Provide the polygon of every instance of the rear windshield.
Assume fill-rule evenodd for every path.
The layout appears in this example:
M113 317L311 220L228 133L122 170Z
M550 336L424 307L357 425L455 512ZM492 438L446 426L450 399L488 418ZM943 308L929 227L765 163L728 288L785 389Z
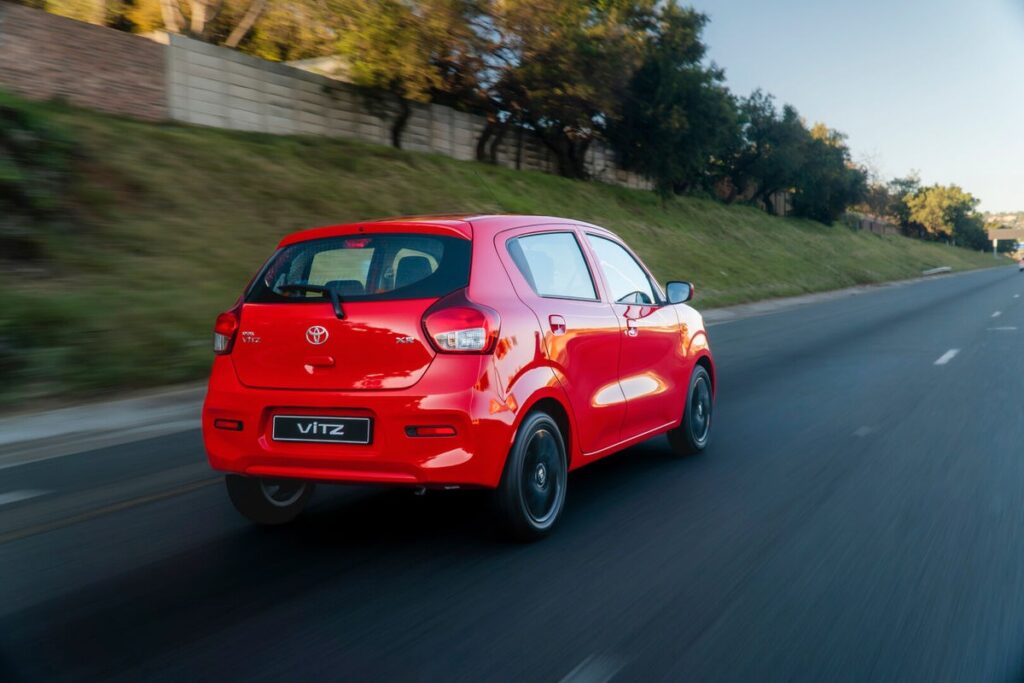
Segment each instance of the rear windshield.
M336 290L343 301L375 301L440 297L468 285L471 249L469 240L452 237L415 234L388 233L369 235L355 235L314 240L289 245L273 255L254 282L246 297L248 303L286 303L323 300L324 292L304 291L298 288L281 288L286 285L312 285Z

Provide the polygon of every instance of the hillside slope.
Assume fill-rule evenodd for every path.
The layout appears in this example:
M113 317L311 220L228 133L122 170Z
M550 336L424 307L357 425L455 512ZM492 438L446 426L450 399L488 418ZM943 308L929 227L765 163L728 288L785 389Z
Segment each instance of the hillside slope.
M660 279L687 279L697 283L699 308L917 276L922 269L939 265L963 269L993 265L991 256L895 237L885 238L805 221L775 218L749 207L727 206L708 200L677 198L663 204L651 193L582 182L340 140L278 137L172 125L145 124L46 104L37 110L65 128L80 150L73 201L81 220L69 229L47 237L48 260L40 267L8 269L0 277L6 296L0 315L0 367L5 378L0 395L7 406L24 399L178 382L202 376L209 364L211 325L216 314L229 306L283 233L304 227L401 214L482 211L563 215L592 221L616 231L638 250Z

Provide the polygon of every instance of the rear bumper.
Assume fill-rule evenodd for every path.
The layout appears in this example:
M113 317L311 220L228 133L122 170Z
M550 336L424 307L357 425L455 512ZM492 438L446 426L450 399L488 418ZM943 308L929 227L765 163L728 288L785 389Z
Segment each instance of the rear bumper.
M202 415L203 437L210 464L216 470L254 476L285 477L334 482L356 482L424 486L454 485L496 487L513 437L515 415L489 387L496 386L489 357L477 356L438 357L424 376L413 388L397 391L358 391L344 392L259 389L240 385L228 355L216 358ZM272 440L273 415L294 415L370 417L373 421L373 438L369 445L284 442ZM428 437L408 436L407 426L449 425L455 428L456 436ZM214 420L240 421L240 431L215 427Z

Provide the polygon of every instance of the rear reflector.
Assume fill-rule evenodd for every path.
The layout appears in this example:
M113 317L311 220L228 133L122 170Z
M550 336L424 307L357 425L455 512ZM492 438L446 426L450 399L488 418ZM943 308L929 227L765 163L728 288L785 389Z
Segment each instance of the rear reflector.
M214 419L214 428L235 431L240 431L243 429L243 425L242 421L225 419Z
M408 437L447 437L456 435L456 431L453 426L443 425L431 425L427 426L407 426L405 430Z

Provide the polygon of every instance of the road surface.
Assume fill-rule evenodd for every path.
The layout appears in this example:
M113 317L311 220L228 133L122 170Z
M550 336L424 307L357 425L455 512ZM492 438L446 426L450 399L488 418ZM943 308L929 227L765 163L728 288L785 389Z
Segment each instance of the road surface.
M712 445L702 457L677 461L660 437L571 476L567 510L555 537L529 546L498 541L477 492L428 494L323 486L302 521L288 528L258 529L238 518L220 483L205 467L199 432L193 431L0 470L0 680L381 680L396 681L1007 680L1024 673L1024 277L1004 268L909 285L715 326L710 331L721 378Z

